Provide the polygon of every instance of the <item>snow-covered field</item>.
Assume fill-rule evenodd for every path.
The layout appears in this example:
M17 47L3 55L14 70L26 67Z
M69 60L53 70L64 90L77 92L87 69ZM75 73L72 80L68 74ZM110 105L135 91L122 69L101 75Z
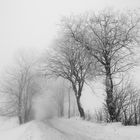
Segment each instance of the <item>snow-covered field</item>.
M85 121L73 119L60 119L56 118L43 121L32 121L23 125L19 126L17 121L14 117L13 119L1 118L0 121L0 140L140 140L140 126L123 126L119 123L106 124L100 123L102 124L93 123Z

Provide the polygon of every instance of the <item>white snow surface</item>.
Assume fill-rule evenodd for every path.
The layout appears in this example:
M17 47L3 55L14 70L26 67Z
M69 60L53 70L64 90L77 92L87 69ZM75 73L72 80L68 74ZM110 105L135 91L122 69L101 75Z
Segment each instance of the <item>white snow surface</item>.
M78 120L73 118L71 119L67 119L61 118L63 119L56 118L40 121L35 120L25 124L19 126L17 121L14 117L14 119L0 119L0 140L140 140L140 126L123 126L119 123L112 123L108 124L102 123L94 123L85 121L78 119Z

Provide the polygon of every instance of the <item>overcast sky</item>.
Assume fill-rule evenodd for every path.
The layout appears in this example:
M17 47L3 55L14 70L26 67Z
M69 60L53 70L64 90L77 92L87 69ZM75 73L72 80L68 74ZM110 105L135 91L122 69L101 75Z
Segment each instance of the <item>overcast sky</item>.
M13 57L16 51L22 48L27 48L25 49L32 48L42 51L43 49L48 47L52 40L56 35L57 27L58 29L58 24L62 16L69 15L73 13L75 14L80 13L85 11L94 10L94 11L102 9L106 7L113 7L117 9L127 9L138 8L136 7L140 5L140 0L0 0L0 70L2 69L5 64L9 64L9 63Z
M107 7L112 7L116 9L133 9L138 8L139 5L140 7L140 0L0 0L0 71L14 59L15 53L18 50L25 48L28 51L31 48L36 50L36 52L40 52L46 48L48 48L52 41L56 36L56 34L61 17L73 14L77 14L85 11L89 11L91 10L95 11L103 9Z

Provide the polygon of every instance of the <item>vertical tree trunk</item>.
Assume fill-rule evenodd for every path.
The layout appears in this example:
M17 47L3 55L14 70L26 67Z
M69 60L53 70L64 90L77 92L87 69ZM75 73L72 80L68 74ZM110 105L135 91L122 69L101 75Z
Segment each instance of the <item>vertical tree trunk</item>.
M22 105L22 100L20 95L19 94L19 99L18 108L18 112L19 124L23 124L24 123L24 119L22 118L24 118L23 114Z
M30 117L31 105L30 107L25 109L24 118L24 123L28 122L32 119Z
M134 122L136 126L138 124L137 117L137 109L135 104L134 106L134 114L135 122Z
M80 96L76 97L77 104L80 115L81 118L85 119L85 114L84 110L81 105L80 101L80 97L78 97Z
M110 116L110 121L116 121L116 109L113 97L113 83L111 71L110 64L109 64L105 66L106 74L106 79L105 83L106 87L106 92L107 96L106 101L108 112Z
M70 93L70 89L69 87L68 94L68 118L70 118L71 110L71 100Z
M22 117L23 116L18 116L19 122L19 124L23 124Z
M139 118L138 122L140 125L140 100L139 98L138 108L139 112L138 110L138 120Z

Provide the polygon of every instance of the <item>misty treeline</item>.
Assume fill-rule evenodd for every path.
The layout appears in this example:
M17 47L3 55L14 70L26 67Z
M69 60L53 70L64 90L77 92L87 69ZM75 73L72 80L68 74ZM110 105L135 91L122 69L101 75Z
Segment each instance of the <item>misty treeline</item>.
M57 116L65 116L70 117L79 114L81 118L91 120L89 119L95 118L99 121L114 122L121 122L126 125L140 124L140 106L139 89L136 88L132 80L128 80L124 75L128 74L128 71L133 69L137 65L136 56L139 45L139 31L140 19L138 11L130 11L120 12L107 9L96 13L92 12L74 16L66 17L62 19L58 36L53 42L49 49L42 54L36 61L30 62L22 57L14 69L9 69L6 75L2 80L0 88L1 90L2 96L5 95L0 107L2 115L13 116L18 115L20 123L24 123L34 118L35 111L34 106L35 98L42 95L42 93L48 93L52 95L53 100L49 106L53 110L57 110ZM102 110L97 110L93 116L85 111L81 101L84 86L89 82L95 81L99 79L103 79L102 82L105 88L105 101ZM52 86L51 85L56 82L60 83ZM49 96L45 97L49 99Z
M77 108L70 84L65 81L61 78L49 78L45 76L41 70L42 68L42 57L41 59L35 56L28 57L28 56L25 52L25 54L20 53L16 58L16 62L14 65L10 66L5 70L1 80L0 83L0 98L1 96L0 105L0 115L3 116L12 117L17 116L19 120L20 125L21 124L25 123L34 119L38 119L40 120L50 118L56 116L60 117L65 116L69 118L78 114L77 112Z

